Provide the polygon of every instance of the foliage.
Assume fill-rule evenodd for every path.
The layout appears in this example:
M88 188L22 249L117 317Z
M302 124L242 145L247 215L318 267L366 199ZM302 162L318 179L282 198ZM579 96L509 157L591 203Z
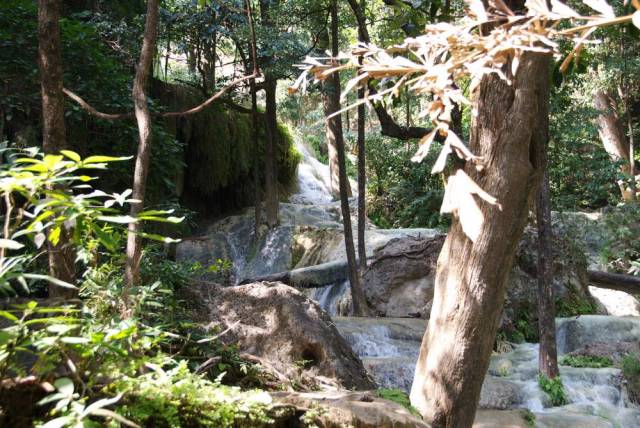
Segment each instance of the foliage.
M621 364L622 373L627 382L627 388L631 401L637 404L640 404L640 358L634 354L629 354L624 357Z
M63 150L61 155L41 154L36 148L23 151L3 151L8 162L0 166L0 195L5 203L6 211L2 217L4 225L2 238L0 242L0 290L5 293L12 293L12 283L19 283L25 291L29 291L27 281L44 279L60 286L74 288L73 284L64 283L58 279L26 272L27 267L39 256L25 251L9 258L8 251L18 251L32 246L36 251L41 250L47 241L54 246L58 245L61 235L72 229L70 236L72 244L83 249L79 254L87 256L85 262L92 264L100 248L112 253L119 251L118 239L126 224L145 221L180 222L179 218L169 216L167 211L144 211L135 217L121 214L120 208L133 201L128 198L132 191L111 194L93 189L89 183L95 178L84 174L92 170L104 170L108 162L121 161L127 159L107 156L90 156L83 159L75 152ZM166 242L176 242L169 238L142 232L142 236Z
M382 388L377 390L378 397L394 402L400 405L410 411L414 416L420 416L419 412L416 408L411 405L409 397L405 392L399 389L395 388Z
M158 366L147 363L148 373L135 377L125 377L112 385L116 390L129 391L126 403L119 410L127 417L140 423L144 426L165 427L219 426L219 427L258 426L272 422L267 413L271 403L271 397L265 391L242 391L238 388L222 385L219 379L211 381L191 372L183 360L167 371Z
M550 379L543 375L544 374L539 374L538 379L538 383L542 391L546 393L549 399L552 406L560 406L568 404L568 400L566 396L565 390L560 376Z
M609 358L605 357L582 355L578 355L574 356L570 355L566 355L560 359L559 364L578 368L599 368L612 367L614 362Z
M603 217L603 221L607 239L602 251L601 255L610 270L617 272L640 276L640 241L637 236L640 236L640 210L637 203L630 203L618 207L606 213Z
M555 302L556 310L556 317L568 317L592 314L596 313L597 309L595 302L591 300L588 296L581 296L577 293L571 293L571 298L564 297L562 298L558 297Z
M522 416L525 421L526 425L530 427L534 427L536 426L535 421L536 421L536 417L534 413L527 409L523 410L522 411Z
M375 136L371 136L366 140L367 148L368 192L369 196L368 217L378 226L387 228L396 227L437 227L446 228L450 220L440 214L440 207L444 193L442 180L438 177L431 175L428 169L421 165L415 165L410 161L413 148L410 144L392 139Z

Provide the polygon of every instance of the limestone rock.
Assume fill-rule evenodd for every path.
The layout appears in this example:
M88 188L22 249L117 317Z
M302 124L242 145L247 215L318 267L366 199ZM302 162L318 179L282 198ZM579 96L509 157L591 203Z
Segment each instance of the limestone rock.
M482 385L481 396L479 407L483 409L495 409L500 410L513 409L522 403L521 386L509 381L492 376L486 376Z
M314 302L293 288L280 283L268 283L264 282L230 287L223 287L205 283L190 287L189 292L196 293L192 300L201 300L198 318L207 323L209 328L218 327L219 331L230 330L221 337L230 343L237 343L240 352L252 355L267 363L289 380L303 376L307 378L324 377L335 380L338 386L351 389L372 389L375 385L366 372L360 360L338 332L328 315Z
M397 403L379 398L374 392L357 392L336 391L332 392L317 392L307 393L285 392L276 392L271 394L276 404L283 405L289 405L299 409L312 409L306 414L316 425L326 428L340 428L344 427L365 428L428 428L429 426L418 417L413 415L406 409ZM297 426L292 423L284 426ZM308 414L313 412L313 418Z
M596 315L588 315L584 316L556 319L557 333L558 352L562 354L575 351L589 344L600 342L601 343L632 342L636 341L640 335L640 319L636 318L631 318Z
M414 315L425 317L429 314L433 293L437 258L444 242L444 235L432 237L408 237L391 239L387 244L375 253L375 257L363 275L364 290L369 304L381 315L389 317L400 317Z

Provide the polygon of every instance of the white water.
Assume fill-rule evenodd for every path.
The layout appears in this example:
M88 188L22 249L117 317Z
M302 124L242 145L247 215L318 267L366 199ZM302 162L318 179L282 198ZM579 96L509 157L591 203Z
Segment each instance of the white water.
M332 202L330 171L329 166L322 163L312 156L305 144L296 136L295 146L302 156L302 160L298 166L297 173L297 192L290 197L290 202L296 204L315 204L320 205Z
M493 355L486 381L488 389L493 385L506 385L510 388L496 388L484 398L484 387L481 405L490 406L494 403L511 403L508 408L527 408L551 425L564 428L583 427L586 420L596 424L587 426L614 426L624 428L640 428L640 410L628 401L619 369L611 368L596 369L561 366L560 371L569 404L561 407L551 407L545 393L538 387L538 344L523 343L515 346L511 352ZM366 367L381 386L398 388L406 390L410 389L421 340L426 324L424 320L381 318L377 319L345 318L338 317L333 319L337 328L361 358ZM628 329L613 317L604 317L597 322L602 324L606 321L612 322L610 330ZM606 341L607 337L594 333L593 339Z

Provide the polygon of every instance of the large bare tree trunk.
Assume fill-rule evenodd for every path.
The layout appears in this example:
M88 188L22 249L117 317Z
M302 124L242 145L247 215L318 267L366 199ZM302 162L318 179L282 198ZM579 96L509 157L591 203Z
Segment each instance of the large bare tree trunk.
M597 119L599 134L604 147L613 162L623 161L624 162L621 168L623 174L630 175L632 171L629 146L629 142L625 134L623 125L618 113L616 105L616 101L613 95L602 90L597 90L594 94L594 104L599 113ZM627 187L623 181L618 182L623 199L627 201L632 199L632 191Z
M144 204L152 140L152 122L145 92L145 88L148 80L156 47L159 12L159 0L148 0L147 11L142 48L133 85L132 95L134 103L135 114L139 133L139 142L135 166L132 198L139 201L131 204L131 215L135 217L144 210ZM140 223L130 223L128 230L125 273L127 288L131 287L139 281L139 266L141 255L141 241L138 235L141 228ZM125 313L128 308L128 289L123 294Z
M369 313L359 276L354 245L350 211L348 197L348 178L346 172L346 160L341 115L337 115L327 119L327 139L330 147L334 147L336 151L339 185L339 192L343 221L346 253L349 270L349 277L354 315L359 316L365 316ZM327 117L340 110L340 95L341 91L339 75L335 72L325 81L323 95L324 112ZM338 43L338 29L337 6L336 0L331 2L331 35L332 55L337 56L339 48Z
M56 153L66 148L66 132L64 118L64 102L62 64L62 52L59 22L61 0L39 0L38 25L39 55L39 66L41 78L43 121L43 152L48 153ZM76 276L75 267L75 250L70 239L70 231L63 226L57 246L48 241L48 254L50 275L71 284L75 283ZM49 284L49 297L70 298L77 296L77 290L65 288Z
M503 307L508 274L512 265L516 248L526 222L529 207L541 177L541 167L538 159L539 145L544 143L546 132L539 125L548 115L549 77L548 73L549 57L528 53L523 55L517 73L511 85L494 74L483 77L477 92L477 113L472 123L470 149L486 161L485 169L477 171L474 165L466 165L464 171L488 193L498 198L501 208L476 199L485 219L474 242L463 231L459 218L455 217L438 260L432 311L420 351L411 392L411 402L434 427L466 428L472 425Z

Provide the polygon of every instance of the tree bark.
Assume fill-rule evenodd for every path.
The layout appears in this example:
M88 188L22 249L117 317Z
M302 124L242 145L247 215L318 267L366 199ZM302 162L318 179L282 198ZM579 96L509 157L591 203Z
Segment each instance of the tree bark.
M349 277L354 315L359 316L366 316L369 312L359 277L354 245L349 204L348 179L346 172L345 146L343 136L341 114L327 119L327 139L330 147L334 147L338 171L339 191L344 230L345 246L349 271ZM334 73L325 81L323 95L324 113L328 117L340 110L340 81L338 73ZM339 51L338 40L338 30L337 1L333 0L331 4L331 39L332 55L337 56Z
M265 200L266 222L269 227L273 227L277 225L279 221L278 216L279 203L278 199L277 176L277 162L276 158L277 154L277 149L275 139L277 132L277 103L276 99L277 79L272 71L266 70L265 75L264 87L265 91L266 114L265 118L266 136L265 177ZM277 0L260 0L260 9L263 27L275 31L275 27L272 16L273 10L272 3L277 5Z
M266 222L269 227L274 227L279 223L278 212L279 207L277 181L276 161L277 151L275 137L277 134L277 115L276 111L277 107L276 100L277 81L270 73L266 73L265 78L266 114L265 118L266 122L266 145L265 168L265 196Z
M546 169L537 195L536 210L538 233L538 264L537 269L538 279L538 307L539 347L539 372L550 379L557 377L559 373L557 358L555 315L555 299L552 279L552 251L551 247L552 235L549 181L548 172ZM546 152L544 155L546 167Z
M59 22L61 0L39 0L38 19L39 65L41 80L43 123L43 152L48 153L57 153L61 150L66 148L66 131L64 117L64 103L62 61L62 49ZM57 246L47 241L50 276L74 285L76 279L75 264L75 250L70 238L70 231L63 225ZM77 290L57 286L50 283L49 288L49 297L70 298L77 296Z
M589 283L594 286L604 288L621 291L635 295L640 295L640 278L632 275L620 274L589 270L587 272Z
M613 95L602 90L597 90L594 94L594 104L596 109L599 113L597 119L599 134L604 147L613 162L623 161L625 163L621 167L621 172L626 175L630 175L632 170L631 165L632 159L629 158L629 142L626 137L623 124L619 117L616 105L616 101ZM626 202L632 199L631 192L621 179L618 183L623 198Z
M366 147L365 124L365 115L366 113L364 104L360 104L357 109L357 134L358 174L358 253L360 273L363 274L367 266L365 234L366 222ZM365 89L361 86L358 90L358 99L361 100L365 97ZM366 36L359 28L359 41L365 42ZM361 0L360 4L360 8L364 13L366 0ZM363 62L360 58L359 63Z
M148 0L143 42L139 60L134 80L132 94L136 119L139 133L139 143L135 165L132 198L138 201L131 204L130 214L134 217L143 212L152 140L152 122L145 92L145 88L148 80L156 47L159 15L159 0ZM130 223L128 229L126 255L125 278L127 286L123 293L123 301L125 316L129 309L129 289L139 281L139 266L141 255L141 241L138 234L141 230L141 225L137 223Z
M421 347L411 392L411 402L434 428L445 427L463 428L472 426L484 377L487 369L504 303L507 280L517 246L527 219L528 209L537 189L542 173L538 157L539 147L543 143L546 130L541 130L538 124L548 116L549 78L548 72L549 58L540 54L524 53L517 72L510 85L493 73L484 77L477 90L477 114L473 119L469 149L486 160L485 168L478 172L474 165L465 165L464 170L482 189L498 198L501 207L477 200L484 219L475 242L468 238L463 231L459 218L455 216L438 261L432 312ZM508 62L504 70L511 70Z

